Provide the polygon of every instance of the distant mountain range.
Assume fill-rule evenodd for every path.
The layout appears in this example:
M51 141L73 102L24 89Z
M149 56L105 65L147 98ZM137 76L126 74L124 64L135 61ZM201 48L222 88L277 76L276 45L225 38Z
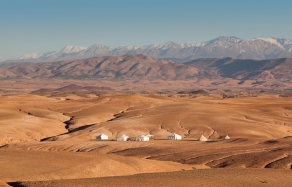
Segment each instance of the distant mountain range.
M22 64L7 66L0 68L0 79L49 79L53 78L70 79L98 79L121 80L180 80L196 80L201 79L218 80L222 78L227 78L237 80L281 80L291 82L292 76L292 59L282 58L283 59L263 60L251 60L227 58L219 59L210 58L208 59L199 59L184 63L173 62L169 60L163 60L152 57L139 54L130 55L129 54L121 56L113 56L97 57L85 59L58 61L60 62L50 62L27 64Z
M95 44L87 48L76 46L67 46L62 49L57 51L38 54L34 53L23 55L22 57L8 60L1 63L2 65L13 63L24 63L47 62L80 59L105 56L118 56L128 54L141 54L161 59L167 59L178 62L185 62L202 58L224 58L229 57L239 59L250 59L261 60L281 58L292 58L292 40L274 37L268 38L256 38L245 40L235 37L226 37L222 36L215 39L205 42L193 44L183 43L185 44L178 44L173 42L169 42L161 44L155 44L144 46L129 46L111 47L99 44Z
M217 59L199 59L195 60L185 63L185 64L189 66L194 67L201 71L203 70L207 72L204 74L216 75L218 77L235 79L236 80L282 80L289 83L292 78L292 58L286 58L266 60L257 60L239 59L235 59L228 57L229 58Z
M85 59L73 60L68 60L57 62L51 62L27 64L22 64L7 66L0 68L0 79L11 79L19 78L24 79L29 78L62 78L69 79L67 78L80 79L151 79L184 79L190 76L197 76L198 72L197 68L188 66L181 63L177 63L167 60L159 60L149 56L139 55L125 55L121 56L115 56L97 57Z

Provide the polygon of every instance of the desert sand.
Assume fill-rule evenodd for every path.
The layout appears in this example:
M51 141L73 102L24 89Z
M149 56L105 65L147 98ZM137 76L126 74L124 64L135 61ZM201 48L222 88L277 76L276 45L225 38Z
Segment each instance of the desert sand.
M190 186L290 186L292 175L291 171L292 163L292 100L288 97L281 97L275 94L264 94L239 98L228 98L224 99L219 95L214 94L193 96L183 95L127 94L116 94L91 97L84 97L71 93L70 96L44 96L29 94L0 95L0 186L14 185L37 186L111 186L118 184L125 186L131 186L136 183L142 186L173 186L177 185ZM151 133L156 138L148 142L138 142L134 141L122 142L115 141L118 136L126 133L133 141L136 136ZM173 133L183 135L183 140L177 141L167 140L167 136ZM110 137L108 141L98 141L94 138L102 132ZM202 135L209 139L205 142L196 141ZM223 140L226 135L231 136L230 140Z
M126 176L110 177L98 178L63 180L24 182L20 183L12 183L12 185L18 185L30 187L37 187L41 186L50 187L67 186L65 187L74 186L87 186L91 187L96 186L117 186L117 185L125 187L130 186L136 186L138 185L143 187L152 186L184 186L188 187L199 186L216 186L220 187L233 186L239 187L252 186L264 187L285 186L291 186L292 179L291 178L291 171L288 172L284 170L271 170L265 171L257 169L208 169L206 170L201 170L183 171L163 173L141 174Z

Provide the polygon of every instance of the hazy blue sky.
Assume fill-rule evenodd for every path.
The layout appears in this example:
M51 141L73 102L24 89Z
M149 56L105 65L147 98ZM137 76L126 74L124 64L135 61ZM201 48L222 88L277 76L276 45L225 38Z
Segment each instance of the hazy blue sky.
M59 49L67 45L77 45L87 47L95 43L112 46L129 45L142 45L172 41L179 43L193 43L205 41L221 36L236 36L245 39L256 37L266 37L275 36L292 39L292 1L290 0L0 0L0 60L4 60L11 57L17 57L27 53L38 52L36 53L52 51Z

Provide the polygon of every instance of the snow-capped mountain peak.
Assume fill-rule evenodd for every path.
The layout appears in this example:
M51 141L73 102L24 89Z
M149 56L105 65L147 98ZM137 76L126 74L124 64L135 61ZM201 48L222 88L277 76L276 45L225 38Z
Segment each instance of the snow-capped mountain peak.
M107 46L100 44L94 44L92 45L86 49L95 48L102 48Z
M100 44L95 44L87 48L76 46L67 46L59 50L51 52L38 54L34 53L24 55L17 59L13 59L9 61L25 61L38 62L55 61L71 59L89 58L99 56L117 56L127 54L142 54L158 58L164 58L177 60L182 59L181 61L203 58L223 58L228 57L244 59L256 59L261 60L261 59L284 58L292 58L292 40L275 37L263 38L261 37L244 40L234 36L226 37L228 36L221 36L212 40L193 44L186 43L178 44L174 42L170 42L140 46L129 45L116 47L111 47Z
M179 48L180 46L180 45L174 42L170 41L168 42L167 42L159 44L153 44L148 46L148 48L151 48L156 49L165 50L169 48Z
M30 53L32 54L26 54L22 56L19 58L17 58L21 60L24 59L36 59L42 56L44 54L42 53L38 53L40 54L34 53Z
M209 46L212 45L216 47L220 47L229 48L236 44L240 43L241 41L242 43L242 39L232 36L229 37L225 36L221 36L219 37L209 41L208 43L207 41L205 45Z
M194 45L187 43L184 43L180 44L181 49L182 48L186 48L191 47Z
M86 49L86 47L74 46L67 46L63 48L58 52L69 53L76 53Z
M292 40L281 38L276 37L272 37L272 39L276 40L281 46L283 46L284 49L290 52L292 52Z
M258 37L260 38L256 38L252 41L259 40L261 40L272 44L276 45L281 48L284 49L283 45L282 45L278 42L277 38L273 37L267 38L262 38Z
M136 50L140 47L139 46L127 45L125 46L120 46L114 49L119 50Z

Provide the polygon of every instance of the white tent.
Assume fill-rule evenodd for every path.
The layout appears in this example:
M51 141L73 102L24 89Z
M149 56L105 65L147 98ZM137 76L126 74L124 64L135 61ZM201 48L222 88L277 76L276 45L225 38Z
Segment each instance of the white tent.
M227 134L224 139L224 140L231 139Z
M201 141L207 141L207 138L203 135L202 134L198 140Z
M169 141L170 140L181 140L182 138L183 137L175 133L174 133L168 136Z
M95 139L100 140L108 140L108 136L104 134L101 134L95 137L97 138Z
M144 136L150 137L148 138L150 139L154 139L154 135L152 135L148 133L148 134Z
M116 139L118 140L116 141L128 141L131 139L129 137L123 134L124 135L122 135Z
M150 137L142 135L140 137L139 135L136 139L136 141L149 141Z

